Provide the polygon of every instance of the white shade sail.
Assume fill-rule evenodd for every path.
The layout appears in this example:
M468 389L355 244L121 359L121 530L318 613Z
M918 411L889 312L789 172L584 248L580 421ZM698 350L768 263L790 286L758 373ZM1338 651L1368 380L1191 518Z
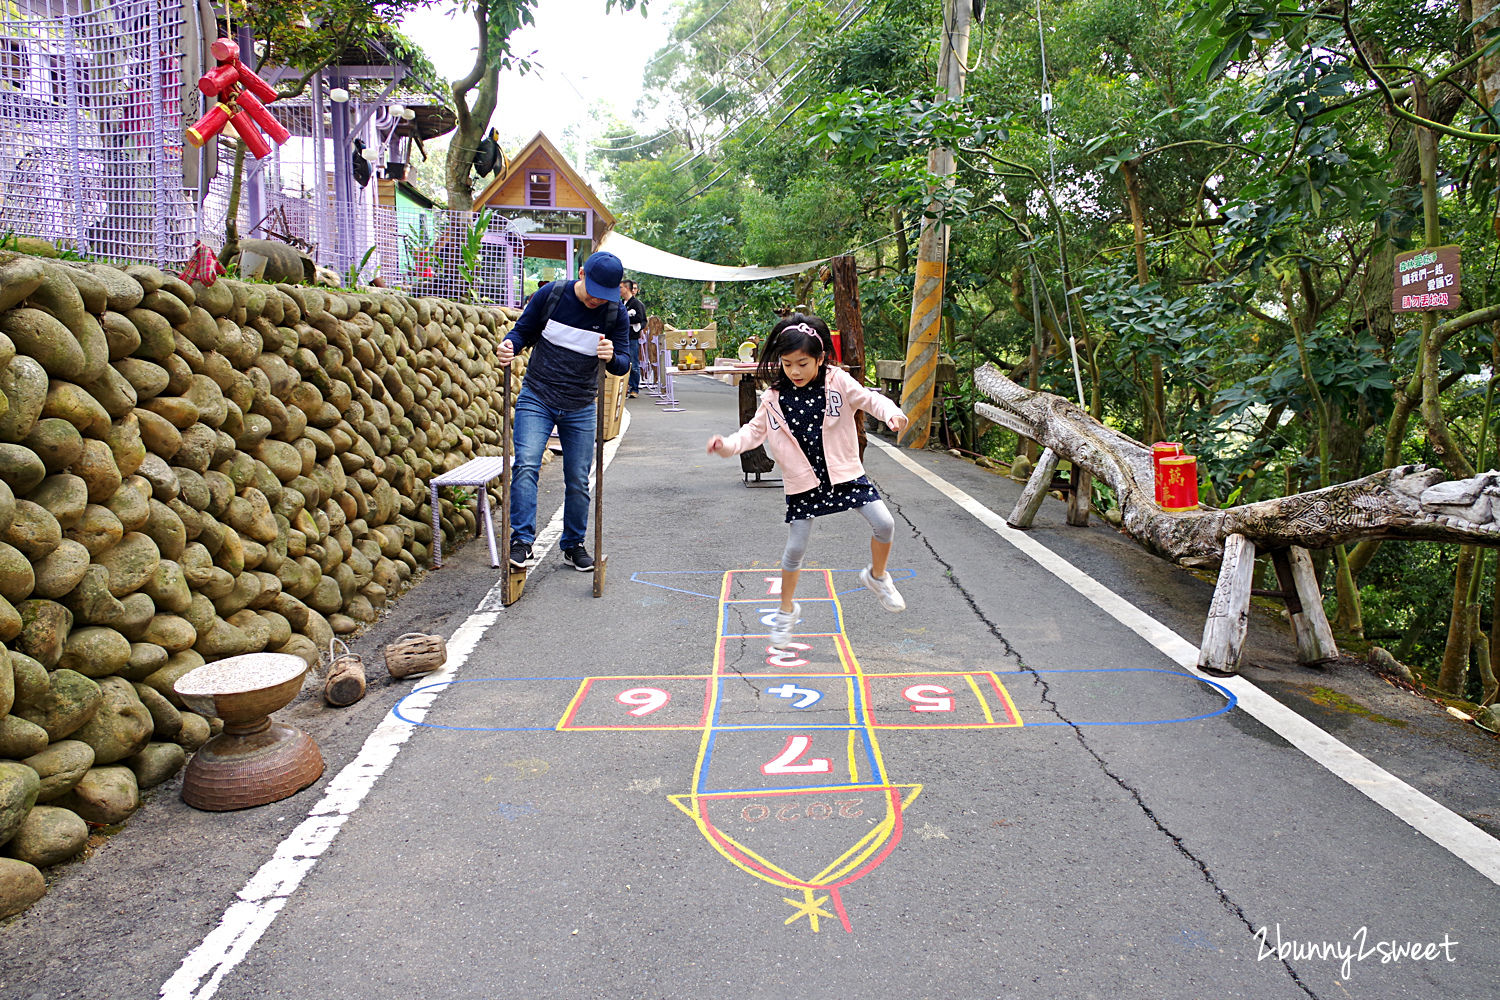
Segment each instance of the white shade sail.
M781 277L802 272L825 262L827 258L774 267L753 266L737 267L714 264L690 259L652 247L611 230L600 243L599 250L614 253L628 270L664 277L703 281L750 281Z

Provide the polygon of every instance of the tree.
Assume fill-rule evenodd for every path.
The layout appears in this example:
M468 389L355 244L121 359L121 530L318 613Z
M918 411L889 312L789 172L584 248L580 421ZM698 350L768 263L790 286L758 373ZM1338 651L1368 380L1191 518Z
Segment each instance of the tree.
M498 101L499 73L514 66L524 72L530 68L530 61L514 53L510 45L511 35L518 29L534 23L534 12L539 0L463 0L461 9L475 19L479 41L474 66L467 75L451 84L458 124L449 141L446 165L446 184L449 209L467 211L473 208L473 184L470 176L478 145L487 132ZM649 0L605 0L606 12L616 9L629 10L640 8L644 14Z
M229 9L234 23L245 25L264 47L260 60L266 64L287 66L302 71L302 76L283 85L277 92L282 99L300 96L315 73L341 59L350 49L372 41L392 41L394 29L407 12L433 5L437 0L230 0ZM421 59L420 53L408 46L402 46Z

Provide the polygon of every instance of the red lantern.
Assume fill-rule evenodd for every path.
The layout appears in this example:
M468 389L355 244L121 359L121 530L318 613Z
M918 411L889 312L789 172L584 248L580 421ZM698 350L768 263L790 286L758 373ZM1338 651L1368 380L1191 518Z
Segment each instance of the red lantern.
M239 46L230 38L218 38L209 48L219 64L200 78L198 85L199 91L219 101L199 121L186 130L187 139L194 147L201 147L220 133L226 124L231 126L258 160L272 150L261 130L265 130L277 146L284 143L291 135L264 106L278 98L275 90L239 60Z
M1174 442L1156 442L1152 447L1152 459L1155 490L1155 499L1158 505L1163 504L1163 498L1161 462L1165 458L1175 457L1182 454L1182 447L1180 443Z
M1199 509L1198 479L1195 456L1180 455L1161 459L1160 463L1162 500L1161 505L1163 510L1171 512L1183 512Z

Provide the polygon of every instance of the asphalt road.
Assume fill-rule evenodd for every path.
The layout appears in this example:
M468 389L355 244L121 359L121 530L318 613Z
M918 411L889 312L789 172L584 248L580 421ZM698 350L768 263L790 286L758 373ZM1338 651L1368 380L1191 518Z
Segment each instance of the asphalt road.
M410 629L447 633L458 670L440 683L377 681L359 706L332 711L307 694L278 716L315 736L329 765L322 781L287 801L235 814L198 813L179 802L174 781L89 859L54 870L49 897L0 929L0 995L39 1000L69 997L541 998L829 997L1478 998L1495 996L1500 887L1342 779L975 519L882 447L871 447L866 464L898 518L892 566L910 609L892 616L858 582L869 531L852 513L817 523L799 595L805 614L794 655L767 650L760 616L771 606L784 530L780 489L744 489L737 463L703 455L704 439L735 427L735 390L700 378L677 380L684 412L664 413L642 396L606 477L608 580L603 600L551 550L514 607L475 612L496 580L482 545L466 545L355 645L377 669L382 644ZM1256 617L1246 676L1365 755L1480 826L1500 815L1494 743L1345 663L1319 672L1296 667L1280 623ZM1063 528L1061 504L1049 500L1029 537L1195 644L1211 585L1157 561L1105 526ZM944 454L921 453L914 462L1004 515L1020 486ZM1361 715L1324 707L1318 689L1335 689L1376 710ZM560 467L544 469L540 524L560 502Z

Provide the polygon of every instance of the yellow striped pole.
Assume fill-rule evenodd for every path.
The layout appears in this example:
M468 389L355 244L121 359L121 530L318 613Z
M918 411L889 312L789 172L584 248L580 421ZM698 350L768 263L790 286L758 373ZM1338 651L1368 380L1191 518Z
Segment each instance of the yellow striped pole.
M901 404L910 421L898 441L903 448L925 449L931 432L945 282L948 227L941 219L944 196L955 167L952 151L942 146L929 153L928 170L937 179L930 193L929 209L923 220L916 267L906 353ZM938 73L947 100L959 100L963 95L968 54L972 8L970 0L945 0Z
M926 446L930 434L935 393L935 381L940 341L941 319L946 263L942 260L919 260L916 265L912 312L909 326L901 404L910 421L898 442L904 448L920 449Z

